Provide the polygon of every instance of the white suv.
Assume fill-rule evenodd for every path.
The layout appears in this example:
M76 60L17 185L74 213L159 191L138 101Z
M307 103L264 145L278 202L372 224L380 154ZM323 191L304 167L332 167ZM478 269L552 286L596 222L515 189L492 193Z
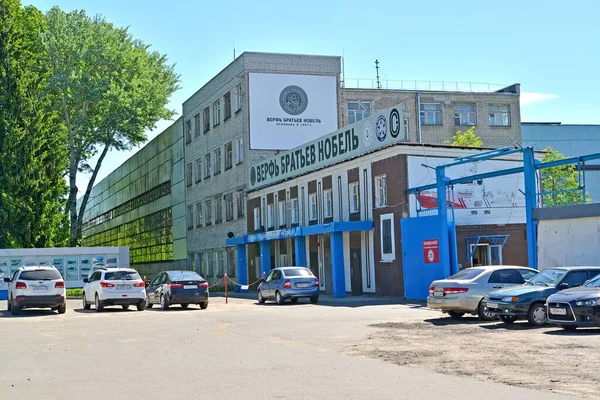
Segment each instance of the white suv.
M137 272L134 269L124 268L97 269L89 278L84 279L85 285L83 289L83 305L84 309L90 309L90 305L94 304L97 312L102 311L105 306L117 305L121 305L124 310L128 309L130 305L136 305L138 311L143 311L145 307L146 292L144 283Z
M4 281L9 283L8 294L8 310L14 315L18 315L23 308L44 308L48 307L53 310L57 310L60 315L66 312L66 296L65 283L62 277L56 268L51 266L29 266L27 267L21 267L16 270L11 278L4 278Z

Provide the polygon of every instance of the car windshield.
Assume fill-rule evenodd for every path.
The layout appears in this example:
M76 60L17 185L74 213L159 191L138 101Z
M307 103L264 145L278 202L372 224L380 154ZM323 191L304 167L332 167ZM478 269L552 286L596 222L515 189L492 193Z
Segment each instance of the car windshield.
M529 283L536 285L549 286L556 286L560 280L564 277L567 272L566 270L552 269L547 269L540 272L531 279Z
M182 271L180 272L170 272L169 275L171 281L176 281L195 280L203 280L203 278L198 274L194 272L190 271Z
M40 269L42 270L33 270L23 271L20 276L19 280L31 281L38 280L58 280L62 279L60 273L56 270L50 269L46 270Z
M598 275L592 279L586 284L584 285L587 287L591 287L595 288L600 287L600 275Z
M288 277L312 277L313 275L311 271L306 268L291 268L289 269L284 269L283 271L285 276Z
M107 272L105 275L105 280L139 280L141 279L138 273L133 271L118 271L114 272Z
M478 276L483 272L483 269L481 269L467 268L448 278L446 279L453 280L469 280L473 279Z

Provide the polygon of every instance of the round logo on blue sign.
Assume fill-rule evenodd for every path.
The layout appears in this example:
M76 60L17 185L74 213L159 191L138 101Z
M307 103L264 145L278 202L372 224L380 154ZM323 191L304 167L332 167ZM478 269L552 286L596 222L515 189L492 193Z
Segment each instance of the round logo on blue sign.
M385 117L386 116L380 115L379 116L376 121L376 136L379 141L382 142L384 141L387 135L387 121Z

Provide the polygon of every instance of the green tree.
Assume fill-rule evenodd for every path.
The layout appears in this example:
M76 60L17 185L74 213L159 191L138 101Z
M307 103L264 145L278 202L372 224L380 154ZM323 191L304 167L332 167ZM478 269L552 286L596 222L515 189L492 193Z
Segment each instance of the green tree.
M47 91L50 75L48 55L38 35L46 29L44 15L33 7L22 8L19 0L0 0L0 248L31 247L49 247L63 245L65 241L64 230L64 208L66 189L64 177L66 153L64 145L67 134L53 110L54 96Z
M542 180L542 191L548 194L543 194L543 206L548 207L584 203L582 197L583 189L579 185L578 172L575 165L564 165L555 167L543 169L541 170ZM565 159L566 157L554 149L547 147L543 162L551 162ZM591 201L587 193L585 202Z
M475 134L475 128L477 127L473 126L463 133L461 130L457 130L456 134L453 137L452 142L446 142L454 146L471 147L482 147L482 141L480 137Z
M171 94L178 89L179 76L174 72L174 65L168 65L165 56L149 50L149 46L133 38L126 28L118 28L107 22L101 16L90 17L83 11L63 12L57 6L47 13L48 32L42 36L48 51L52 68L51 90L60 98L59 113L67 129L68 165L67 171L69 188L67 204L70 224L70 246L76 246L80 243L82 220L93 185L106 155L110 149L125 150L141 144L147 139L144 132L154 127L160 119L170 119L175 113L165 107ZM92 174L78 208L76 177L79 172ZM96 155L97 159L95 166L89 164Z

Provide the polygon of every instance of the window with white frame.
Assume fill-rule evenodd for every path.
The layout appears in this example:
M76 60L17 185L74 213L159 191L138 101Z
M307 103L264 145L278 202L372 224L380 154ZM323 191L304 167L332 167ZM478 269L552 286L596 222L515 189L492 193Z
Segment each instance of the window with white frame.
M475 105L466 105L455 105L454 107L455 125L470 126L476 125L476 116Z
M254 220L254 230L256 231L260 230L261 224L261 211L260 207L255 207L253 212Z
M298 198L295 198L291 199L291 223L294 224L298 224L299 222L299 205Z
M196 137L201 134L201 120L200 113L199 113L194 116L194 133Z
M233 197L233 193L228 193L230 194L225 195L225 202L226 216L226 220L233 220L234 216L234 208Z
M210 178L211 174L211 154L209 153L205 155L204 160L204 179Z
M510 117L509 106L493 105L489 105L489 126L510 126Z
M214 175L220 174L221 170L222 159L221 154L221 150L222 149L218 148L214 150Z
M227 92L224 96L224 120L226 120L231 117L232 111L231 97L231 93Z
M221 277L221 270L220 259L220 255L218 250L215 250L213 253L214 265L213 271L217 277Z
M196 266L195 271L199 273L200 275L205 276L205 272L203 266L203 253L196 253L195 256L196 260L195 268Z
M387 188L386 175L382 175L375 177L375 208L387 207Z
M186 144L190 143L192 141L191 126L191 120L187 120L185 123L185 136Z
M241 164L244 160L244 152L245 150L244 145L243 138L239 138L237 139L236 140L236 164Z
M189 162L186 166L185 177L187 187L192 185L192 164L190 163Z
M309 194L309 219L310 221L314 221L318 219L317 208L317 197L316 193L311 193L313 194Z
M236 194L236 198L237 214L238 218L244 216L245 214L245 198L244 191L242 190L238 190Z
M197 183L201 181L202 164L202 160L201 158L197 158L195 162L195 170L196 168L195 175L195 182Z
M221 115L220 100L217 100L217 101L213 103L213 126L219 125L221 120Z
M194 220L193 217L193 207L191 204L187 209L187 229L192 229L193 227Z
M279 213L278 217L279 221L279 226L285 226L286 224L286 212L287 214L286 206L286 202L286 200L279 201L278 206L279 204Z
M242 88L241 84L236 86L235 96L236 98L236 106L235 110L236 112L242 109Z
M210 129L210 114L209 107L206 107L203 111L203 132L205 133L209 131Z
M358 213L360 210L360 186L358 182L354 182L349 184L349 207L350 213Z
M206 278L207 277L212 277L213 272L213 268L212 256L211 251L208 251L204 253L205 261L204 260Z
M200 202L196 204L196 227L201 227L203 224L203 207L202 202Z
M371 102L352 101L348 101L347 104L348 120L348 124L352 124L361 120L367 118L371 115Z
M324 190L323 193L323 217L325 218L329 218L333 216L333 199L332 190L330 189L328 190Z
M223 200L220 196L215 199L215 223L221 223L223 219Z
M226 264L227 259L226 254L226 250L222 250L218 252L219 256L220 274L218 275L223 276L227 271L227 262Z
M225 145L225 170L231 169L233 165L233 146L232 142L230 142Z
M228 268L227 270L228 276L233 277L237 276L236 275L236 267L237 263L236 256L236 252L235 248L231 247L230 247L226 249L227 255L227 264Z
M442 125L442 111L441 104L437 103L421 103L420 106L420 120L422 125Z
M381 253L381 261L386 262L393 262L395 259L395 236L393 226L394 216L393 212L389 214L382 214L380 217Z
M267 205L267 228L273 228L274 226L274 206L272 203Z
M206 200L204 206L204 222L207 226L212 224L212 201L210 200Z

